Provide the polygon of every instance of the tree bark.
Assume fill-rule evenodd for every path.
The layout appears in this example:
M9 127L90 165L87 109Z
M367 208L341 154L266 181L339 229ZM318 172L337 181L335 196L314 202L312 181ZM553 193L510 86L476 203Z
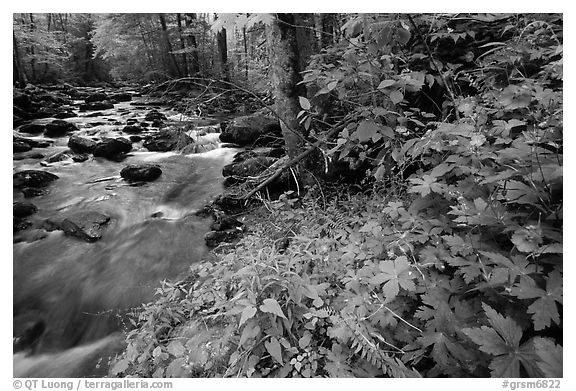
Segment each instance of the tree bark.
M23 87L27 84L26 76L22 67L20 55L19 45L15 35L13 31L13 79L17 86Z
M267 40L270 57L270 71L274 89L276 111L282 119L280 123L287 152L291 160L301 152L304 144L302 137L306 135L306 131L299 126L297 115L300 110L299 96L305 96L304 86L297 84L302 80L299 73L299 59L295 25L293 14L277 14L276 18L267 29Z
M225 28L222 28L217 34L217 44L220 56L221 64L221 70L222 78L225 82L230 80L229 72L229 68L227 54L227 33Z
M179 37L180 47L183 52L185 49L185 42L182 31L182 21L181 14L177 12L177 21ZM182 59L183 66L184 76L189 76L190 72L188 64L187 55L184 51L181 55Z
M187 33L188 41L188 46L194 50L191 53L191 60L189 65L190 67L190 73L193 75L198 74L200 70L198 52L197 50L198 48L196 37L195 35L189 32ZM193 27L194 22L197 18L195 13L187 13L185 19L186 27L189 28Z
M162 30L162 35L165 46L166 53L173 65L172 71L170 73L170 68L168 73L172 76L182 76L175 56L172 51L172 46L169 37L165 18L163 14L158 14Z

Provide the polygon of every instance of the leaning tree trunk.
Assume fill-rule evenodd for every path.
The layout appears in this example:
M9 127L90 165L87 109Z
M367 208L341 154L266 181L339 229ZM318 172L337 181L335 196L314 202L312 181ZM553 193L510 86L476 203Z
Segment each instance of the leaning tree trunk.
M298 84L302 80L299 73L299 62L298 45L296 37L296 32L293 14L277 14L276 18L267 29L267 40L270 57L270 71L273 84L276 110L281 119L282 133L289 158L294 158L303 150L304 144L303 139L306 135L304 129L298 124L297 114L301 110L298 97L306 95L303 86Z

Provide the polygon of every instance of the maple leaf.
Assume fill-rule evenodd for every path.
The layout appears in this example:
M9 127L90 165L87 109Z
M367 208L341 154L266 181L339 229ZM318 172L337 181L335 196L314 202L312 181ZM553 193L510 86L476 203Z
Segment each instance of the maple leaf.
M431 175L424 174L421 178L410 178L409 180L414 184L408 191L411 193L419 193L423 198L432 192L441 193L442 191L442 185L436 181L437 178Z
M546 290L539 288L532 278L521 278L519 283L513 287L510 294L521 299L536 299L528 308L527 312L531 314L534 322L534 328L538 331L550 326L552 320L555 324L560 324L560 318L557 307L556 302L563 304L562 291L562 274L558 271L554 269L546 278Z
M468 364L465 366L473 366L474 355L459 344L455 342L443 332L427 332L422 336L417 338L417 342L421 344L422 348L432 347L431 357L435 360L436 364L432 371L455 376L462 375L461 364Z
M489 306L483 303L482 306L492 327L484 326L477 328L466 328L461 331L479 346L481 351L494 356L492 361L489 366L492 377L521 377L520 366L521 364L531 377L539 377L541 373L534 363L537 358L534 348L531 343L519 344L522 337L522 329L513 319L504 317Z
M370 279L370 283L374 285L379 285L383 283L382 291L386 298L385 302L389 302L398 295L400 286L401 287L406 290L411 291L415 290L415 285L412 279L414 278L410 269L411 265L410 264L405 256L401 256L392 261L381 261L379 265L379 270L382 271Z
M326 357L327 361L324 367L325 370L329 373L330 377L353 377L352 369L347 363L347 354L343 354L342 350L342 346L339 344L333 344L331 351L329 351Z
M546 377L559 378L563 378L563 349L561 345L556 345L553 340L546 338L536 337L532 339L537 354L540 359L537 364L540 369Z

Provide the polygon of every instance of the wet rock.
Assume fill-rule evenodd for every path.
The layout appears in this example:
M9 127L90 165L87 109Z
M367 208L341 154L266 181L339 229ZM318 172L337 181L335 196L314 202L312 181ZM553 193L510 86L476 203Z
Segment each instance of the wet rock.
M146 114L145 119L147 121L152 121L156 120L163 121L167 119L165 115L161 113L157 110L151 110Z
M14 233L25 230L32 226L32 222L29 221L25 219L16 217L14 215L13 220L13 233Z
M84 99L85 103L89 103L100 102L108 99L108 96L104 93L100 92L96 92L89 95Z
M88 103L80 105L80 111L85 111L104 110L111 109L115 106L110 102L106 101L101 101L103 102L96 102Z
M205 234L204 239L207 246L212 247L216 247L223 242L232 242L239 238L243 230L237 229L229 229L231 230L219 231L211 231Z
M41 107L35 112L37 113L32 114L32 117L37 119L55 117L55 116L58 112L56 109L48 107Z
M223 171L223 176L248 177L256 176L264 171L279 159L261 156L257 157L253 157L241 162L231 164L224 166Z
M155 119L154 121L153 119L151 126L154 127L162 127L163 123L161 120Z
M31 151L33 152L28 153L18 154L19 155L14 155L13 160L18 161L16 160L33 159L42 159L46 156L44 154Z
M13 174L13 186L16 188L39 188L48 186L51 182L59 178L57 175L45 171L31 170L25 170Z
M122 102L131 101L132 99L132 94L128 93L114 93L109 96L110 98L118 102Z
M58 119L62 119L75 117L77 116L74 112L70 111L63 111L56 113L53 117Z
M181 150L182 154L193 154L207 152L218 148L218 142L214 140L205 140L201 139L196 142L192 144L187 145L186 147Z
M84 117L97 117L105 115L102 113L103 112L97 111L96 112L85 115Z
M72 156L72 160L75 162L83 162L88 160L89 158L90 157L86 154L73 154Z
M116 159L119 155L129 153L132 149L132 145L130 141L124 138L111 138L109 139L105 139L101 142L97 144L93 151L94 157L103 157L109 159Z
M120 173L121 177L129 181L152 181L158 178L162 174L162 170L158 165L150 164L141 164L137 165L129 165L123 168Z
M28 143L21 141L14 141L13 144L13 152L15 153L26 152L32 149L32 145L31 147Z
M136 135L132 135L130 136L129 137L130 141L134 142L138 142L143 140L144 139L140 136Z
M26 202L13 202L13 216L18 218L22 218L27 217L37 212L37 208L34 204Z
M24 317L18 317L14 320L15 328L14 326L13 349L14 353L24 350L33 350L38 344L45 331L46 327L45 322L41 319L36 319L29 317L31 319L21 319Z
M23 125L17 130L22 133L33 134L37 134L41 133L45 130L46 126L45 125L35 124L25 124L27 125Z
M141 121L140 126L146 128L151 127L149 126L151 125L146 122L142 122Z
M245 224L233 217L222 214L220 214L211 225L210 228L213 231L223 231L232 229L236 229L241 227Z
M45 227L48 231L57 230L62 230L66 235L76 237L89 242L93 242L99 240L102 236L106 227L110 221L110 217L95 211L89 211L85 212L80 212L69 216L61 220L48 219L45 223Z
M55 120L50 123L46 125L45 135L48 137L59 137L73 131L78 130L77 126L72 123L62 120Z
M29 145L33 148L45 148L49 147L52 143L51 141L38 140L16 136L17 135L13 136L13 141L16 142L21 142L25 143Z
M34 197L41 196L47 193L47 191L42 189L29 187L25 187L21 189L21 191L25 198L30 198Z
M52 163L60 162L70 160L77 162L81 162L85 161L89 159L89 155L75 153L70 150L65 150L48 156L45 160L40 163L42 165L48 165Z
M94 150L97 144L94 140L76 135L70 136L67 146L73 151L80 154L85 153L92 153Z
M281 132L279 123L277 119L270 116L260 115L254 115L239 117L235 119L230 123L226 125L220 136L220 141L227 143L234 143L242 146L249 145L265 145L281 137Z
M143 132L144 130L142 127L134 125L126 125L122 130L123 132L131 134L137 134Z
M183 130L177 129L171 130L163 130L155 134L148 137L144 143L143 146L149 150L149 151L162 152L177 150L181 150L188 145L194 142L192 138L187 135Z

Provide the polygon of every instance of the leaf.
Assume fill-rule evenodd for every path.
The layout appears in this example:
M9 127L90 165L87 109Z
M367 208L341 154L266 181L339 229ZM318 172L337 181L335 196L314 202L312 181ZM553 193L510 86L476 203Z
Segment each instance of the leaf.
M377 89L383 89L394 85L395 83L396 85L396 80L386 79L388 80L384 80L378 85Z
M281 347L278 341L274 336L270 340L265 342L265 347L266 349L275 360L282 365L283 365L283 361L281 351Z
M442 185L436 181L437 178L430 175L425 174L420 178L412 178L408 179L413 183L413 186L408 189L409 193L419 193L423 197L427 196L432 191L438 193L442 193Z
M562 293L562 277L559 271L552 271L546 278L546 290L539 288L531 278L521 278L519 283L512 288L510 294L521 299L526 299L537 298L528 308L527 312L531 314L534 322L534 329L538 331L550 326L552 322L560 325L560 317L556 303L562 304L563 300Z
M271 313L286 319L287 319L283 313L281 308L277 301L275 299L271 299L267 298L269 299L264 299L263 304L258 308L263 312Z
M495 357L489 365L492 377L520 377L520 364L524 367L530 376L538 377L540 371L535 366L536 355L530 342L528 342L520 346L520 341L522 337L522 329L513 319L504 317L489 306L483 302L482 307L483 307L489 322L492 327L484 326L477 328L466 328L461 331L480 347L480 350Z
M379 134L379 129L381 126L373 121L367 120L360 123L356 131L352 135L353 138L359 140L360 142L364 142L372 139L375 135Z
M381 285L383 282L382 291L386 298L386 302L390 301L398 295L400 287L406 290L413 291L415 287L410 270L411 265L410 264L405 256L401 256L392 261L380 261L379 268L381 272L370 279L370 283L374 285Z
M527 226L527 227L516 230L512 236L511 241L515 244L517 249L522 252L529 253L535 252L539 249L539 245L543 242L542 233L540 228L536 226Z
M129 360L127 358L117 361L111 370L112 375L117 375L123 372L128 369L129 365Z
M332 81L328 83L326 87L329 91L331 91L337 86L338 82L339 81Z
M184 346L183 345L180 341L172 341L167 347L168 352L176 357L182 356L184 354L185 350Z
M179 377L183 377L183 376L186 372L186 370L184 366L186 364L186 360L183 358L175 358L169 365L166 369L166 377L170 378Z
M395 90L390 94L390 98L393 104L399 104L404 98L404 97L403 93L399 90Z
M310 110L311 106L311 105L308 99L304 97L300 96L299 98L299 102L302 109L306 110Z
M304 349L309 346L310 342L312 338L312 334L308 331L305 331L303 336L300 338L299 343L299 347L302 349Z
M241 327L245 322L251 318L256 314L257 310L254 306L246 306L242 312L241 318L238 327Z
M545 377L558 378L563 378L563 349L561 345L556 345L553 340L546 338L536 337L532 339L536 353L540 360L536 363L543 373Z

